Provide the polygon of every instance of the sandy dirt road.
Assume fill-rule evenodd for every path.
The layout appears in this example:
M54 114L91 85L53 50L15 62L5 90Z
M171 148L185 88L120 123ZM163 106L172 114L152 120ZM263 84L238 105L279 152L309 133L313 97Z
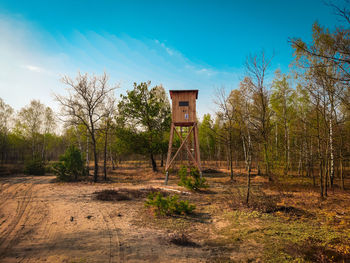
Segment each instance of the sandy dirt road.
M54 177L50 176L33 177L21 176L0 178L0 262L203 262L207 261L208 251L198 247L179 247L166 241L169 235L165 230L152 229L133 222L143 207L143 202L139 201L115 202L102 202L93 199L93 192L104 189L110 189L112 185L104 184L91 184L85 183L63 184L53 183Z

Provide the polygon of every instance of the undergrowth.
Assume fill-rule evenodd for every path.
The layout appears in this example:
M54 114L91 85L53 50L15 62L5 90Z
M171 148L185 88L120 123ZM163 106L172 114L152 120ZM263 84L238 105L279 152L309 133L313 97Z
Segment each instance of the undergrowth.
M30 175L45 175L45 167L44 162L41 157L37 156L32 159L27 161L25 164L24 173Z
M207 188L208 186L205 179L203 177L201 178L200 174L197 168L193 167L190 168L190 172L188 174L188 168L187 166L183 166L179 169L178 174L180 178L179 186L183 186L190 190L200 190L200 188Z
M149 207L153 208L156 215L172 215L176 214L181 215L186 215L192 213L195 208L195 205L191 204L186 200L179 200L179 196L175 195L164 197L162 193L158 192L156 193L151 193L149 194L145 203L146 206Z
M107 189L99 191L94 192L94 198L101 201L118 201L135 200L145 198L151 193L161 192L164 196L168 196L168 193L159 189L154 188L150 187L152 188L138 189L130 189L126 188L114 189Z
M77 181L79 177L84 175L88 173L84 167L84 160L81 152L78 148L73 145L70 145L66 150L64 154L60 156L59 161L54 164L53 165L53 172L56 176L57 180L62 181L73 181L73 180Z
M248 206L242 202L245 190L243 186L235 186L225 190L226 200L232 210L223 214L229 224L218 230L219 238L215 241L222 246L225 246L233 243L242 245L248 243L259 244L265 262L350 262L350 231L346 223L347 217L346 213L326 212L315 203L312 207L307 206L314 202L298 195L294 196L289 193L278 192L256 186L252 187L252 195ZM315 197L309 196L309 199Z

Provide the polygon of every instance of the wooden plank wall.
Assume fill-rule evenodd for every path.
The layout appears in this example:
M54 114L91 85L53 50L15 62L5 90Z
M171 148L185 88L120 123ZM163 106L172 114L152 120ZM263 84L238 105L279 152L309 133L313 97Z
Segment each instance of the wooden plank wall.
M172 118L174 123L191 123L196 122L196 93L194 92L184 92L182 93L173 93L172 98ZM179 106L179 101L187 101L189 102L189 106ZM185 113L189 114L189 118L185 120Z

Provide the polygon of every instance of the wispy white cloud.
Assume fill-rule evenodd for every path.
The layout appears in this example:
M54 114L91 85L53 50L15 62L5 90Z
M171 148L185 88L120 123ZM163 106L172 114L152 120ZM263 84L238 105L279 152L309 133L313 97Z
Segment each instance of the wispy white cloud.
M41 68L36 66L30 65L23 65L23 67L31 71L32 71L40 73L42 70Z
M160 40L155 40L155 43L161 46L168 54L168 55L172 56L174 55L176 51L172 49L167 46L162 42L158 41Z
M51 95L52 91L56 89L60 86L59 77L63 64L64 64L60 54L51 54L44 50L42 44L39 40L44 35L39 35L35 32L35 28L19 17L13 18L0 15L0 84L0 96L9 104L17 110L29 103L31 99L38 99L55 108L55 104Z
M208 76L211 76L217 74L217 71L212 70L205 68L200 69L196 70L196 73L200 74L204 74Z
M151 80L153 85L162 84L167 89L200 89L198 105L199 109L199 115L203 115L208 109L208 105L212 103L215 87L219 85L237 85L239 71L232 69L222 70L192 62L179 51L172 47L167 46L166 42L158 40L140 40L126 36L121 37L105 33L88 32L84 33L77 31L71 36L54 36L30 26L26 21L0 16L0 73L0 96L8 103L18 109L29 103L30 99L39 99L57 109L57 105L53 99L52 93L64 93L64 88L60 80L61 76L67 74L73 77L78 71L99 74L105 71L111 76L111 83L118 83L123 87L116 92L121 93L127 89L131 89L133 82L138 82ZM45 41L37 41L37 39L45 39Z

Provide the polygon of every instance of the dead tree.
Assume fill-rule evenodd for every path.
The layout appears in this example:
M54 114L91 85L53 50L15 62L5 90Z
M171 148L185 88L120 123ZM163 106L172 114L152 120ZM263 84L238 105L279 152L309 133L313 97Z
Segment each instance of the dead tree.
M115 100L114 97L109 97L108 100L103 109L105 116L103 120L103 127L102 129L104 137L104 180L107 180L107 149L109 137L108 136L111 128L113 116L115 114L116 110ZM112 162L113 164L113 159Z
M251 55L247 57L246 63L247 79L246 77L243 84L249 89L252 94L254 102L252 112L252 123L259 134L261 140L263 144L265 163L265 174L268 176L269 180L272 180L270 169L270 158L268 149L269 143L269 137L271 129L271 124L270 120L271 116L271 111L269 105L269 95L267 87L266 88L265 78L271 63L271 58L267 58L264 52L259 53L261 54L255 55Z
M94 180L96 183L98 176L98 161L96 133L101 120L105 115L103 108L104 105L108 96L116 87L108 87L108 77L105 72L102 76L92 76L90 77L86 74L83 75L79 73L75 80L72 80L69 76L65 76L61 79L63 83L69 86L67 96L55 95L56 100L62 105L62 114L65 121L74 121L76 125L82 124L86 127L91 139L91 143L93 148L94 160Z
M216 94L216 98L213 102L218 105L219 109L217 116L221 123L221 127L217 130L212 130L216 133L216 138L222 143L227 146L228 159L229 163L230 171L230 179L234 181L233 164L233 135L235 115L234 106L230 97L230 95L226 95L224 88L217 90Z

